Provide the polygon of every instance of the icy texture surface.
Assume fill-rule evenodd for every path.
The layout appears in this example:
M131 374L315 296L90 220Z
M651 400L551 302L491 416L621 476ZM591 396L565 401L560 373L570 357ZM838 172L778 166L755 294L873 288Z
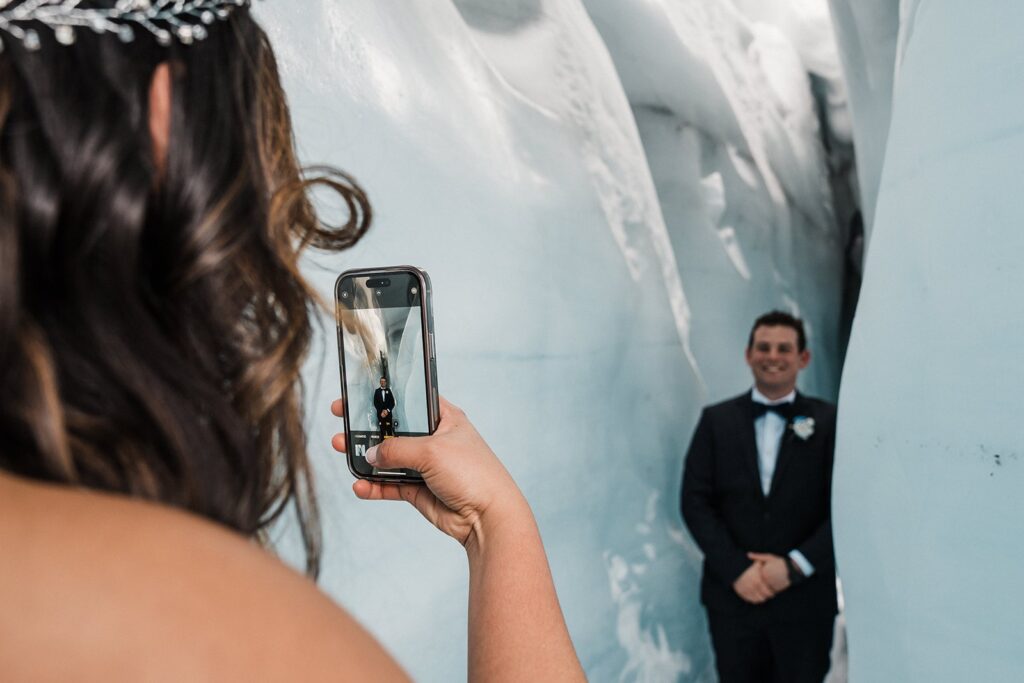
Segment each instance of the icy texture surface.
M1021 323L1024 318L1024 236L1020 192L1024 151L1024 91L1019 86L1024 60L1019 28L1024 22L1024 6L1014 1L975 3L935 0L925 3L902 2L892 110L866 276L843 377L834 492L836 552L846 592L851 681L1024 681L1024 649L1020 648L1022 589L1021 583L1024 473L1020 400L1024 377L1020 347ZM855 55L846 55L852 81L869 82L873 66ZM884 93L865 107L871 118L886 108ZM868 14L894 3L872 2Z
M429 271L434 284L440 389L468 413L519 482L537 515L571 633L589 676L596 681L710 681L712 662L698 592L700 556L679 520L678 496L682 459L701 406L750 386L741 356L752 317L770 307L790 308L808 317L816 359L803 389L830 398L837 388L836 327L842 261L807 71L831 71L795 49L785 29L746 15L727 1L655 2L484 0L433 3L311 0L257 7L276 44L305 162L330 162L354 173L369 192L377 213L373 230L357 248L338 256L312 255L305 270L326 298L337 273L349 267L412 263ZM461 548L432 529L407 506L360 503L350 494L351 476L327 444L340 425L327 410L338 389L333 321L326 317L306 375L310 436L322 508L326 550L322 585L378 637L418 681L453 681L465 676L466 568ZM281 547L294 553L295 535L283 533Z
M816 360L806 372L804 389L831 397L838 384L836 351L842 275L842 239L834 225L825 163L806 70L795 47L775 25L749 20L729 2L655 2L612 0L587 0L587 7L606 41L635 114L693 314L700 324L692 326L692 344L702 375L708 378L709 401L733 395L749 382L749 372L740 357L752 319L775 306L797 312L809 320Z
M830 0L836 38L839 45L849 93L849 109L852 113L854 134L857 142L857 167L860 183L861 205L864 213L866 230L870 233L873 221L892 106L892 92L900 22L900 5L906 13L907 4L886 0Z

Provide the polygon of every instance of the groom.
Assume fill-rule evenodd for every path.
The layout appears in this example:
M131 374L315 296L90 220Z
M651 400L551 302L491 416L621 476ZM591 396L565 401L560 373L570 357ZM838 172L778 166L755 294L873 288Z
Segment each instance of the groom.
M374 405L377 412L380 436L382 441L390 436L394 436L394 431L393 412L396 402L393 392L388 387L387 377L381 377L379 381L379 388L374 391Z
M705 555L701 593L706 610L721 683L821 683L828 671L834 619L837 607L830 513L830 496L836 412L835 405L796 392L797 374L811 362L802 321L784 312L775 311L757 318L749 336L746 359L755 380L752 390L703 410L686 458L681 497L682 514L691 533Z

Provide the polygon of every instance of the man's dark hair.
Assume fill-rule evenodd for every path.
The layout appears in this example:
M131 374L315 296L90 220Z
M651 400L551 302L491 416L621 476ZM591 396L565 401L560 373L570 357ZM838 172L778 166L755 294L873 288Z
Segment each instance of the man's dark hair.
M752 347L756 330L760 327L765 326L782 326L789 327L795 330L797 334L798 350L802 353L806 348L806 338L803 321L800 319L783 311L775 310L762 315L756 319L751 329L748 340L748 350Z

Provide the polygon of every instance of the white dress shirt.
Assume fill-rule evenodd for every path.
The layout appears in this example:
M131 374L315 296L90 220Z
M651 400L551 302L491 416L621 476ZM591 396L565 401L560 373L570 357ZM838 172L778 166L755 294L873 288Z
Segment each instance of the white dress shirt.
M772 480L777 463L780 444L786 428L786 420L773 412L767 412L754 420L754 426L761 486L765 496L769 494ZM752 401L767 405L779 405L794 402L796 397L795 390L780 399L770 400L755 387L752 390ZM810 576L814 571L814 566L796 549L789 551L789 556L798 565L805 576Z

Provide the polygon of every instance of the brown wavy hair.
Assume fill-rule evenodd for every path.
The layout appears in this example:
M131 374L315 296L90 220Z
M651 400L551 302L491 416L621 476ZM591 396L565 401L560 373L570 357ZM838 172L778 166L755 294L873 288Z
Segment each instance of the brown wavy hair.
M372 212L364 194L351 177L330 168L298 169L288 109L269 40L244 7L213 23L206 41L163 47L141 30L133 43L123 44L114 36L80 30L73 46L60 45L43 29L41 50L29 51L6 37L0 70L0 467L19 476L124 494L179 507L256 538L294 502L306 549L308 573L317 575L321 535L302 422L300 368L311 337L310 313L317 297L299 273L298 258L305 246L336 250L353 244L367 230ZM172 75L170 140L164 168L157 168L149 132L148 93L155 67L167 62ZM318 221L308 194L315 185L335 190L349 207L349 222L333 228Z

